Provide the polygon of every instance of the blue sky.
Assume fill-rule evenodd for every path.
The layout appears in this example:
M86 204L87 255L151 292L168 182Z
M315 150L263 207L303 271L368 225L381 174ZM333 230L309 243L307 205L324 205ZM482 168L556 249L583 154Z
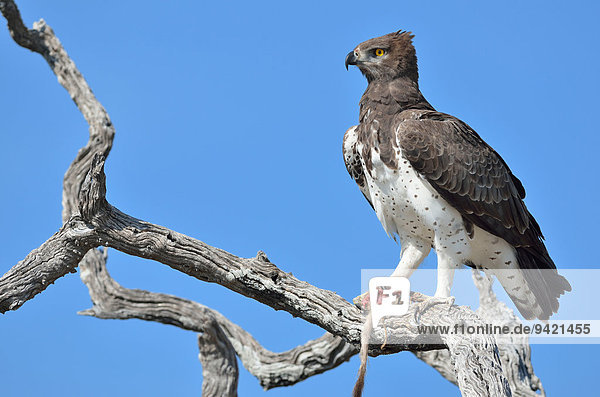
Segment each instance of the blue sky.
M108 200L125 213L166 226L241 256L253 256L262 249L278 267L322 288L334 290L349 300L359 292L361 267L394 267L400 248L390 240L344 168L340 147L345 130L358 121L358 100L367 84L357 70L344 70L345 54L361 41L400 29L414 31L423 93L436 108L465 120L502 155L527 188L527 205L541 224L551 254L560 268L596 268L597 194L598 130L596 112L600 90L597 17L600 7L594 2L409 2L401 1L379 2L162 2L40 1L19 2L27 26L43 17L54 30L108 112L118 132L107 164ZM78 316L75 312L90 307L89 295L77 275L68 275L17 311L0 318L0 369L3 395L200 395L201 373L194 334L173 327L139 321L110 321ZM0 130L1 230L0 270L2 274L61 227L61 177L79 149L87 140L87 125L42 58L15 44L2 24L0 31ZM217 286L203 283L158 264L109 251L109 269L117 281L127 287L169 293L197 301L218 310L246 329L270 350L283 351L323 334L320 329ZM533 346L533 366L550 395L570 395L574 384L584 393L596 371L598 345L537 346ZM392 390L421 395L459 395L458 389L409 353L371 359L365 395ZM266 392L270 396L349 395L358 365L356 358L338 368L292 387ZM242 369L240 396L265 396L257 381ZM424 266L433 267L436 259L430 256Z

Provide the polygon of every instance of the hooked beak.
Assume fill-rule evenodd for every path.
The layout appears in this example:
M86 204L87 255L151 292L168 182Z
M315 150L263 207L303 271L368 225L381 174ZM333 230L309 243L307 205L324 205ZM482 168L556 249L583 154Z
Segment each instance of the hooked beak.
M345 59L345 66L348 71L348 65L356 65L356 63L358 59L354 51L350 51L352 52L348 53Z

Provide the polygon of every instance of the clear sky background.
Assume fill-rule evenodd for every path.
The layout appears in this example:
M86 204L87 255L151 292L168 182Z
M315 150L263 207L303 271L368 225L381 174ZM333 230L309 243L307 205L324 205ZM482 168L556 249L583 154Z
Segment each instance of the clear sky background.
M245 258L262 249L284 271L350 299L359 293L361 268L395 267L400 248L386 236L378 220L346 172L340 150L345 129L357 122L358 102L367 83L357 70L344 70L344 55L364 40L400 29L414 31L423 93L436 108L465 120L502 155L527 188L527 205L541 224L551 254L560 268L597 267L598 183L598 101L600 64L597 2L532 2L402 1L284 2L19 1L27 26L42 17L52 27L116 125L116 138L106 166L109 202L128 214L174 229ZM0 317L0 394L9 396L200 395L202 381L195 334L153 322L103 320L75 315L92 304L77 274L69 274L18 310ZM2 274L59 229L61 222L61 194L63 174L88 137L86 123L41 56L15 45L2 21L0 32L0 221L0 270ZM203 283L153 262L109 251L109 271L123 286L179 295L217 309L254 335L265 347L279 352L322 335L323 330L215 285ZM592 393L600 348L596 345L538 346L533 346L533 366L551 396ZM366 396L389 390L405 395L459 395L458 389L409 353L371 359L367 379ZM349 395L359 363L357 359L291 387L263 392L257 381L242 368L239 389L241 396ZM433 254L424 266L436 266Z

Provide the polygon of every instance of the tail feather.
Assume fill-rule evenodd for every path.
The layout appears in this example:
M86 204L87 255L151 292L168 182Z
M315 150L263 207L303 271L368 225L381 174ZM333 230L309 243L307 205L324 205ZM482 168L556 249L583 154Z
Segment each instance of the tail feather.
M518 310L524 318L530 320L544 317L543 310L538 303L537 299L526 280L525 275L521 269L485 269L486 272L490 272L494 274L513 302Z
M543 246L543 251L529 247L516 247L516 253L517 261L522 272L525 280L530 290L535 297L535 300L541 311L540 315L535 316L541 320L548 320L550 316L558 311L559 305L558 298L566 292L571 291L571 286L567 280L562 275L558 274L556 267L554 263Z

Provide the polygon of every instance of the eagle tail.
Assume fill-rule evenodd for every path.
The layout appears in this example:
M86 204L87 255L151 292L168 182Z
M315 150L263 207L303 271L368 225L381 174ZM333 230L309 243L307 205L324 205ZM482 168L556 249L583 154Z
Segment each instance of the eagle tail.
M516 255L517 261L525 282L531 294L535 299L535 306L524 307L511 296L517 307L523 316L527 319L537 318L541 320L548 320L552 315L558 311L559 305L558 298L566 292L571 291L571 286L565 277L558 273L555 265L542 242L540 241L539 247L516 247Z
M543 317L543 310L537 302L536 298L525 279L523 272L519 269L485 269L486 273L490 272L494 274L515 305L518 310L525 319L531 320L537 318Z

